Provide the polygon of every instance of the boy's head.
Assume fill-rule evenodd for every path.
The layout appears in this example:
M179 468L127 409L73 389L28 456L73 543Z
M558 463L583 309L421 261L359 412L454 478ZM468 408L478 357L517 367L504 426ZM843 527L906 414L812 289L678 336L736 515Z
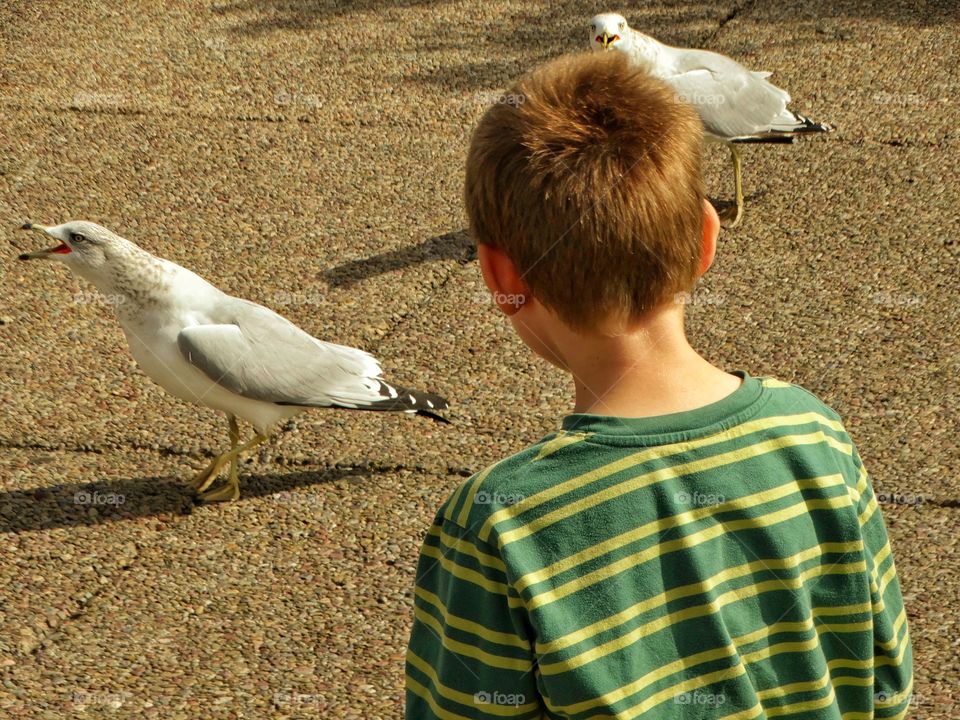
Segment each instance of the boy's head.
M680 101L664 83L635 68L619 53L577 55L556 60L522 78L507 96L515 102L497 104L486 112L472 136L466 170L465 201L473 235L479 245L486 279L499 294L520 287L574 331L618 332L692 287L713 257L704 260L705 234L717 235L706 203L701 164L702 126L694 110ZM497 277L505 263L514 276L506 289ZM511 316L523 303L512 308L500 303Z

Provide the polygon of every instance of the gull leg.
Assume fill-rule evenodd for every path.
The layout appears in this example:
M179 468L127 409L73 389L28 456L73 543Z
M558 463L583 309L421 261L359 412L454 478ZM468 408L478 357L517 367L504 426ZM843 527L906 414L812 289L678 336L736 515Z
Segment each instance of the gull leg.
M744 205L744 199L742 185L741 151L736 145L730 143L731 157L733 163L736 195L736 213L735 217L728 227L733 228L738 226L742 220Z
M233 455L230 464L230 469L228 479L228 486L233 489L231 500L239 499L239 478L238 474L239 464L239 451ZM239 444L240 432L235 418L231 416L231 432L232 450L235 450Z
M231 442L231 450L222 454L217 456L207 467L195 476L191 484L194 489L200 494L204 491L212 484L219 474L229 457L230 453L236 449L239 442L239 430L236 419L233 415L228 415L229 435Z
M239 444L240 436L240 430L235 416L229 415L229 432L231 443L231 451L235 451ZM230 481L239 487L238 472L238 456L234 454L230 463Z
M242 445L234 448L222 456L224 462L231 461L231 470L226 484L219 488L201 493L200 498L204 503L231 501L238 499L240 495L237 462L242 453L268 440L268 435L257 434L254 438Z

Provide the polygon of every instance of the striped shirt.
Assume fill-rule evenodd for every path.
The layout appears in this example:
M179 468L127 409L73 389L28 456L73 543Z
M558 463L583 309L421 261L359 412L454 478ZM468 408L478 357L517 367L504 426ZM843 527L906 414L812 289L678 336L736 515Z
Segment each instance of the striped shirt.
M427 534L418 564L413 627L406 660L408 720L475 718L687 718L740 720L781 717L833 720L906 717L912 689L912 659L905 612L888 538L868 475L837 414L801 387L739 373L744 381L732 395L702 409L652 418L620 418L578 414L565 417L561 431L469 478L448 498Z

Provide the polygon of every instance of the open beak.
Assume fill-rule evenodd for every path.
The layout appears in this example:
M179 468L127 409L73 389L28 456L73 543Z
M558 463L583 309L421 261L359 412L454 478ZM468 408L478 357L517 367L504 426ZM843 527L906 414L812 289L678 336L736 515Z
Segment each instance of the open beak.
M605 50L609 50L615 41L620 40L620 36L615 34L611 35L605 31L597 39Z
M49 248L19 255L19 259L24 261L34 259L52 259L52 256L70 254L71 248L61 241L59 245ZM34 224L26 223L21 228L25 230L31 230L43 233L49 235L48 231L46 227Z

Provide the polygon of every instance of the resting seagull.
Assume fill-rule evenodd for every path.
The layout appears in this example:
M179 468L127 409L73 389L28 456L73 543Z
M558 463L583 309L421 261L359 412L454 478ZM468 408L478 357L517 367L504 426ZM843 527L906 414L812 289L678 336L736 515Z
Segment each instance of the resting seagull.
M225 412L228 418L231 447L196 476L192 484L204 502L235 500L239 497L238 461L241 454L267 440L274 425L311 407L323 407L416 413L443 422L448 422L433 412L448 407L445 399L435 395L393 386L384 381L378 360L360 350L318 340L273 311L252 302L228 295L187 269L153 255L133 243L92 222L78 221L50 227L26 223L22 228L42 232L60 243L54 247L20 255L20 259L56 259L111 299L132 354L144 372L172 395ZM249 422L257 432L254 438L241 445L237 417ZM228 462L230 466L227 484L208 490Z
M597 51L612 50L623 52L637 65L644 67L653 75L663 80L676 90L678 98L693 105L699 113L708 139L726 144L730 150L734 171L736 194L736 216L729 227L734 227L740 223L743 213L743 202L740 143L792 143L797 134L828 132L832 127L811 120L788 109L791 95L766 80L772 73L751 71L730 58L711 51L671 47L630 28L624 16L607 12L591 19L591 48Z

